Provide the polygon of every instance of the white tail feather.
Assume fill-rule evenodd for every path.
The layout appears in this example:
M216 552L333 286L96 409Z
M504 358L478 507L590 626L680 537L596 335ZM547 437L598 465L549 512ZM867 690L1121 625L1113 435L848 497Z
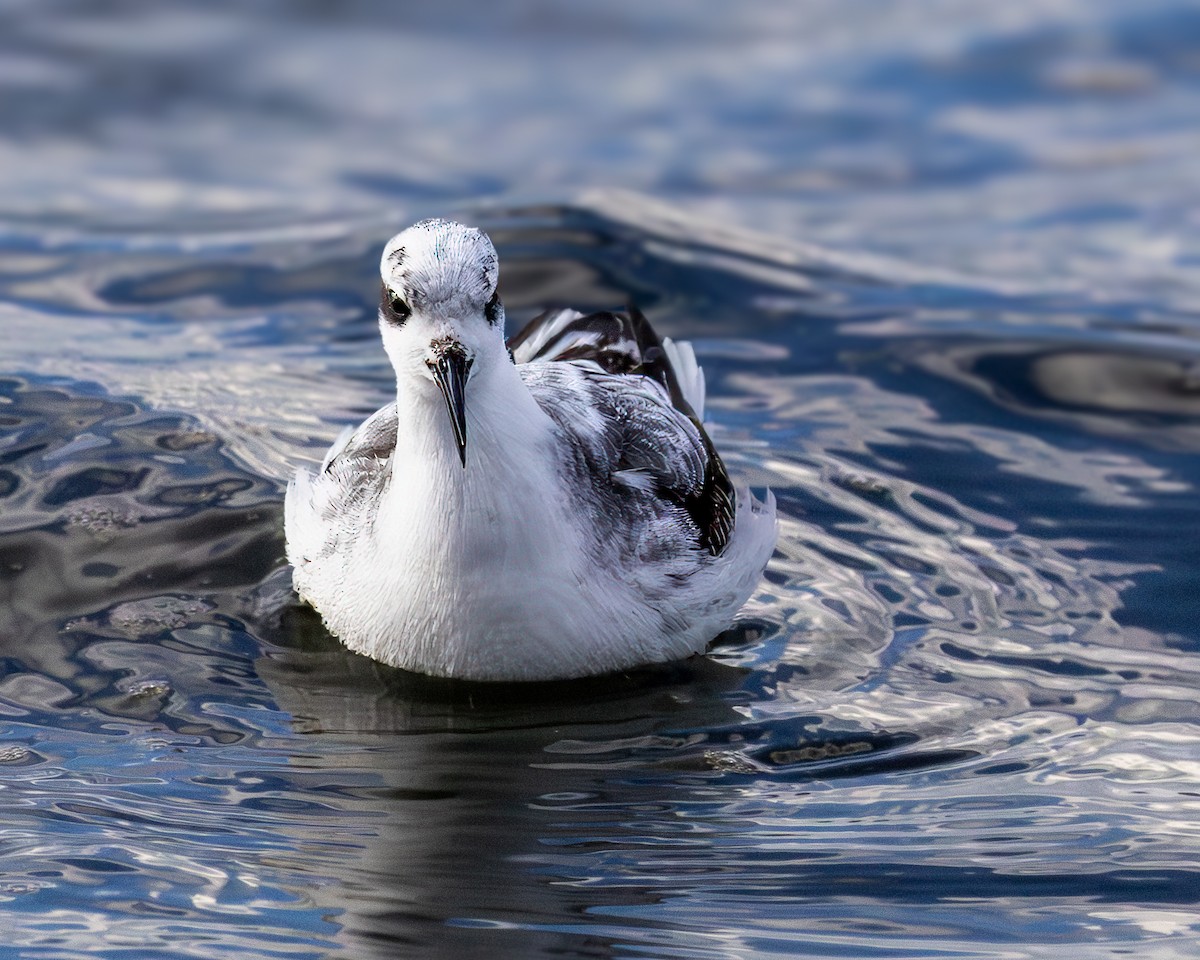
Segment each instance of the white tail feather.
M685 400L692 408L697 418L703 422L706 394L706 388L704 374L696 359L694 350L690 341L675 341L670 338L663 338L662 342L669 362L675 373Z

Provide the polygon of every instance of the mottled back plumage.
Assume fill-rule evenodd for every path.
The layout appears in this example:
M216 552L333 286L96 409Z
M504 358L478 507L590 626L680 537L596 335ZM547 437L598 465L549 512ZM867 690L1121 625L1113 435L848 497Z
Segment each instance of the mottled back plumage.
M581 419L558 408L565 394L539 388L549 376L558 391L572 391L583 406L603 411L603 441L613 447L617 458L611 465L613 472L635 471L653 481L655 492L679 505L694 522L701 544L716 556L725 548L732 530L735 511L735 493L723 463L702 424L703 384L698 398L686 394L672 357L687 370L680 346L660 339L640 310L631 306L627 313L604 311L585 315L569 310L548 311L535 318L507 343L518 364L573 362L580 365L582 383L567 374L565 368L551 368L550 372L523 371L523 378L545 410L567 431ZM689 345L684 345L691 368L698 371ZM670 409L664 408L662 393L666 395Z

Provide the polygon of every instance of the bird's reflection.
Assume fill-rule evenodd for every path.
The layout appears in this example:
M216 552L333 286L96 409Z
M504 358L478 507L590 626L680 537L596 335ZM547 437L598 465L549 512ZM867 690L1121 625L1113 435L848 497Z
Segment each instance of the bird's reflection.
M257 662L257 671L297 727L321 739L320 764L338 756L356 776L370 770L378 786L359 790L375 814L360 859L343 861L342 885L335 898L344 937L357 954L390 957L408 948L423 957L548 956L579 951L585 915L607 905L627 906L655 899L646 890L597 888L579 874L581 844L598 852L617 834L623 804L604 804L613 777L639 777L639 804L665 802L678 775L644 779L652 763L614 760L612 751L685 735L687 730L725 726L738 718L732 704L747 672L703 657L615 676L552 684L478 684L430 679L385 667L346 651L324 638L311 612L290 610L285 629L302 646L278 648ZM597 956L612 955L615 946L589 932L585 938ZM589 762L588 743L605 756L602 762ZM318 763L310 756L296 755L296 764Z

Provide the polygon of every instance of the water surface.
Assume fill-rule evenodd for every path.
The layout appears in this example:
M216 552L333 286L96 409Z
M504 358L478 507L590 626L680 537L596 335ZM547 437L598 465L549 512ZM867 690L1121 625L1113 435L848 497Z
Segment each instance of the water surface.
M1198 955L1200 767L1197 762L1200 387L1193 204L1200 20L1187 4L1030 3L872 4L613 6L586 15L553 5L411 11L367 4L204 8L10 4L0 31L0 330L0 658L0 929L13 957L256 957L1173 957ZM783 535L760 592L707 659L541 690L442 683L385 670L342 651L291 597L282 556L282 490L290 472L387 399L393 386L373 320L378 250L390 233L425 214L457 214L487 227L502 254L502 290L513 328L547 305L641 305L664 334L692 339L708 374L713 435L737 478L778 495Z

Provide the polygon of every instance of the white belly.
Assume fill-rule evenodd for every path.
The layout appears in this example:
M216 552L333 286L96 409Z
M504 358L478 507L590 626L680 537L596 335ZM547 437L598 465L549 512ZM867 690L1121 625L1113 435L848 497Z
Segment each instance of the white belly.
M465 471L448 445L396 450L391 481L377 502L363 505L358 516L348 518L337 547L297 567L296 582L301 595L321 612L329 629L353 650L392 665L429 674L487 680L545 679L598 673L691 652L653 655L653 647L664 639L662 621L621 569L596 562L594 531L580 529L581 515L561 483L555 459L527 439L522 446L492 440L480 429ZM521 449L520 463L505 453ZM417 457L422 469L404 468Z

